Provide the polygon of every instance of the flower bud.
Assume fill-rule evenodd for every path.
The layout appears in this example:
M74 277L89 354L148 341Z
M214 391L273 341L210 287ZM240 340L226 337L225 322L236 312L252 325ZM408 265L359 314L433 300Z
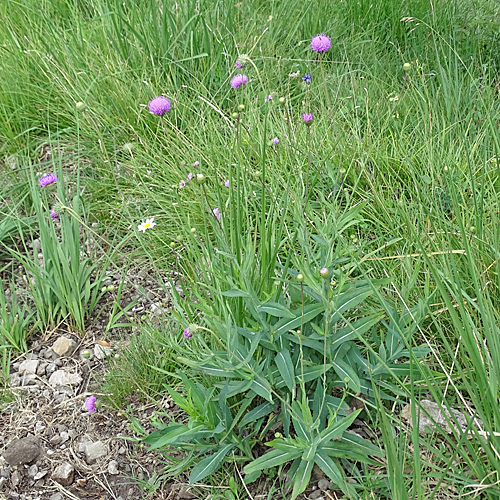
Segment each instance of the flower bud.
M75 106L78 111L83 111L87 108L86 107L85 103L81 102L77 102Z
M301 274L298 274L296 278L297 278L297 281L302 282L304 278L305 277Z
M238 107L239 110L242 111L245 109L245 105L244 104L240 104Z
M411 64L407 62L405 64L404 62L403 69L405 71L409 71L411 68Z
M328 278L329 274L329 270L327 268L323 268L320 270L320 274L322 278Z
M203 174L197 174L196 177L197 183L200 184L204 184L206 179L205 178Z

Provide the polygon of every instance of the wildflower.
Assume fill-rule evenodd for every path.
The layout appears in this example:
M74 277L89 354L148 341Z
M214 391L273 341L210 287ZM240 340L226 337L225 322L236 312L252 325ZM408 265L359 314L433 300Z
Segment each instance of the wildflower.
M331 46L331 41L329 37L327 35L323 34L317 34L312 38L311 43L311 47L315 52L319 53L323 53L329 50Z
M249 56L245 54L242 54L238 59L235 64L235 66L239 69L241 69L245 67L247 62L250 60Z
M329 274L329 270L326 268L322 268L320 271L320 273L321 277L326 278L328 278Z
M279 139L276 137L271 140L271 141L273 145L277 145L279 143Z
M303 81L307 84L311 83L312 78L310 74L305 74L302 78Z
M284 104L286 101L285 97L280 97L279 100L280 104Z
M235 65L238 69L242 69L243 67L243 66L239 60L236 60Z
M90 413L94 413L96 410L95 405L97 398L94 396L89 396L85 401L85 409Z
M39 183L41 187L44 187L57 181L57 176L56 178L55 174L49 173L51 174L46 174L42 175L39 179Z
M273 97L270 93L267 97L265 97L264 101L267 102L273 99Z
M58 214L56 213L54 209L51 209L50 212L50 217L53 219L59 220L60 218Z
M404 63L403 68L404 71L409 71L411 68L411 64L407 62L408 63Z
M212 210L213 214L217 219L220 222L222 218L222 214L217 207Z
M148 229L153 227L157 224L154 221L154 217L149 219L148 219L140 225L138 226L138 230L144 232Z
M186 329L185 327L183 334L185 338L190 338L192 337L192 333L190 333L189 328L188 326Z
M181 189L185 187L186 186L186 182L183 180L182 179L179 183L179 189Z
M237 74L231 79L230 83L232 87L236 89L240 87L248 82L248 78L246 75L242 74Z
M200 162L199 161L195 161L194 164L195 167L199 166Z
M161 116L170 110L171 106L170 100L163 96L159 96L149 101L148 108L151 113Z
M305 113L304 113L301 115L304 121L307 125L310 125L313 119L313 114L312 112L307 114Z
M224 184L225 187L228 188L229 188L230 184L229 180L226 180Z
M294 73L293 72L288 75L290 79L291 78L298 78L300 75L300 71L298 71Z
M189 174L188 172L187 179L188 182L192 180L193 178L193 173L190 172Z

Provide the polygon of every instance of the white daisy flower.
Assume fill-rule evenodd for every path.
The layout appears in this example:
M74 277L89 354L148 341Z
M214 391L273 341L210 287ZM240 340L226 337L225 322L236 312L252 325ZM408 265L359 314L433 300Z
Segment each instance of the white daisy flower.
M144 232L148 229L153 227L157 224L154 221L154 217L147 220L138 226L138 230Z

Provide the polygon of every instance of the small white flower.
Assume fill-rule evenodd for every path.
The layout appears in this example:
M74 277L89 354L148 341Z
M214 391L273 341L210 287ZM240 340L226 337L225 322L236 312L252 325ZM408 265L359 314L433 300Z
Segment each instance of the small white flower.
M138 230L144 232L148 229L153 227L157 224L154 221L154 217L149 219L148 219L140 225L138 226Z

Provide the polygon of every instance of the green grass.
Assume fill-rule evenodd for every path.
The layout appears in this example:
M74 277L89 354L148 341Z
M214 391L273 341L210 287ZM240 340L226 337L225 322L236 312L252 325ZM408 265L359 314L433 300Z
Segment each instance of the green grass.
M184 363L232 348L223 333L233 327L252 329L258 322L255 305L272 301L290 309L304 303L303 286L313 293L329 296L318 270L327 266L338 290L361 278L378 284L368 302L338 318L337 330L370 313L407 315L408 324L397 326L408 350L409 376L391 378L393 402L382 398L385 389L377 385L364 416L371 426L383 429L379 444L386 450L377 482L370 479L374 469L343 465L345 472L358 480L360 497L433 499L437 493L422 478L432 476L442 489L452 488L456 498L482 491L484 498L498 498L499 442L498 382L499 236L498 212L500 136L497 80L499 69L497 4L490 0L349 2L317 0L179 2L153 0L57 2L3 1L0 14L7 21L0 26L0 157L2 165L0 241L11 246L26 234L43 230L34 174L58 166L67 186L85 209L85 227L92 226L107 257L91 272L96 280L106 265L147 265L169 287L176 320L160 332L146 330L115 365L107 382L118 406L133 392L159 399L170 386L183 393L176 370L207 387L215 382ZM425 396L483 420L481 432L471 427L472 438L442 433L423 437L400 426L400 407L412 401L414 415ZM379 323L355 341L361 353L375 365L386 362L382 346L387 327ZM247 53L251 61L243 70L251 81L236 91L229 86L237 57ZM160 119L147 111L148 100L161 93L172 101L172 110ZM320 31L332 37L332 48L319 58L309 48L310 38ZM63 248L77 269L79 236L71 232L74 242ZM188 326L210 329L187 342L181 331ZM193 181L178 189L189 172L206 176L203 186ZM142 234L136 227L151 216L158 225ZM82 331L87 311L76 303L76 321ZM423 363L413 349L422 345L431 350ZM306 127L300 116L304 111L315 114L311 127ZM159 358L150 343L177 354ZM411 319L415 306L427 303L421 319ZM49 143L54 158L40 158L40 149ZM249 297L222 295L235 288L249 293ZM304 72L313 75L309 86L300 80ZM220 224L211 213L216 206L222 214ZM175 292L176 279L180 279L183 293ZM325 332L334 325L317 321ZM233 414L242 401L231 401ZM40 302L38 314L50 313ZM347 399L357 391L347 386ZM278 136L276 147L268 142ZM303 273L303 285L295 279Z

